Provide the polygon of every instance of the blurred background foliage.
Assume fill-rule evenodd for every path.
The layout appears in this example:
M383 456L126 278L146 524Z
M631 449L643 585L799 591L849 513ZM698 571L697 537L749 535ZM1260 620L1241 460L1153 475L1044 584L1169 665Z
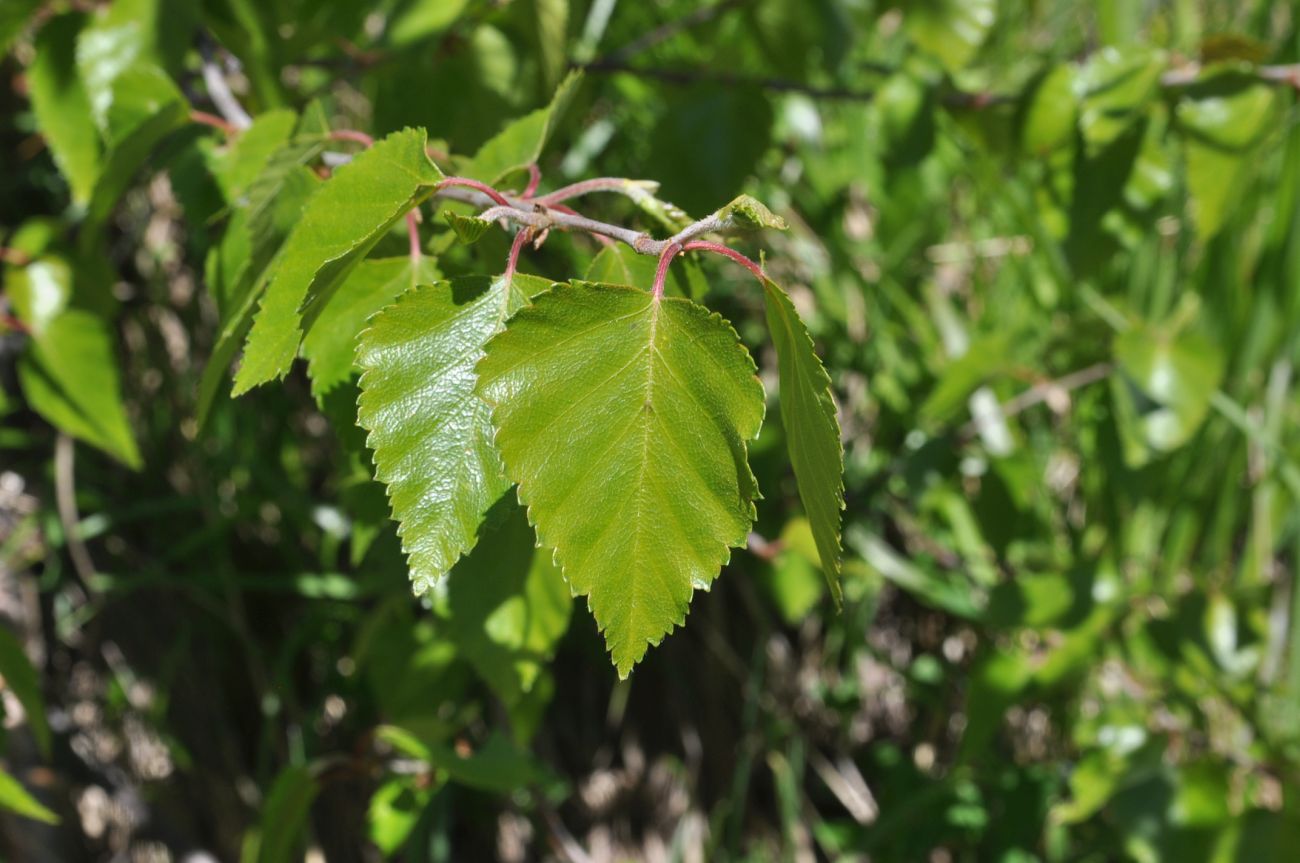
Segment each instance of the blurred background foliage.
M1300 358L1300 5L1282 0L713 0L115 0L5 0L0 7L0 242L5 246L0 336L0 671L6 684L0 839L13 860L913 860L1287 861L1300 850L1300 414L1295 365ZM658 180L662 197L698 217L744 191L768 203L793 229L743 241L795 295L835 381L847 451L845 610L833 613L798 506L774 409L751 457L764 494L755 535L678 631L619 684L586 609L569 602L511 506L484 525L509 568L467 558L430 601L413 601L381 488L373 484L350 385L316 401L303 375L232 402L222 392L201 429L198 386L228 311L224 224L284 151L328 127L383 133L423 125L449 166L549 97L571 67L586 71L540 158L544 189L598 174ZM706 301L735 321L771 384L760 297L742 271L701 261ZM442 274L498 271L507 248L499 231L466 248L427 208L423 234ZM600 248L585 238L554 237L523 269L559 279L583 275ZM192 110L238 117L225 89L257 122L233 140L190 119ZM309 192L287 184L268 197L269 243ZM590 199L589 214L664 230L627 200ZM404 254L398 231L374 255Z

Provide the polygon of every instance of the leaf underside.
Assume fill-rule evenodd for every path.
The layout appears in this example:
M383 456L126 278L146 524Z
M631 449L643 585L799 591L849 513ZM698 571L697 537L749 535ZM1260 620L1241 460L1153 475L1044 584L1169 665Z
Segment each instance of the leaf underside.
M767 321L777 353L780 388L780 412L800 496L810 523L824 573L837 607L842 604L842 590L840 582L841 536L841 512L844 507L843 474L843 451L837 414L831 391L831 381L815 351L812 339L786 292L771 280L765 280L764 287Z
M492 407L497 447L542 542L553 550L573 593L586 596L620 675L624 678L651 645L684 621L693 590L708 588L734 547L744 546L754 516L755 480L747 464L747 441L757 436L764 415L764 397L752 360L727 322L688 300L659 298L632 287L579 282L555 287L513 318L504 332L492 339L478 368L480 393Z

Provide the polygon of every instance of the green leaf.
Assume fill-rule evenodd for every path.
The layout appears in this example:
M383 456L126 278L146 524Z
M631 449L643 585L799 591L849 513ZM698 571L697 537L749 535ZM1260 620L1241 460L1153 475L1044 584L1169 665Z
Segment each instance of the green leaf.
M319 785L309 766L289 766L278 775L266 797L260 816L258 832L251 842L246 842L241 859L248 863L289 863L293 860L313 802L319 791Z
M432 259L422 256L416 265L408 255L397 258L373 259L362 261L325 305L310 332L303 340L302 353L307 360L313 395L319 399L351 375L360 334L369 318L401 294L420 284L430 284L438 279L438 271Z
M590 263L584 275L587 281L634 286L647 290L653 283L657 262L656 256L639 254L623 244L612 244L602 249ZM699 301L708 293L708 283L693 254L678 257L666 276L665 293L671 296L680 296Z
M463 756L451 748L440 744L428 743L428 761L445 772L452 782L480 790L502 794L510 794L548 780L548 774L528 752L518 747L503 735L494 732L482 747L467 756Z
M112 209L154 149L167 135L188 124L189 108L179 91L166 74L156 67L141 65L123 71L114 77L110 102L106 110L105 131L107 146L102 169L92 192L87 214L87 223L93 227L100 226L106 221Z
M29 726L43 756L48 759L50 755L51 736L38 677L19 640L7 629L0 625L0 674L5 684L22 706Z
M250 127L244 130L218 154L211 159L214 174L228 201L233 201L243 194L262 173L273 156L282 150L289 142L298 121L297 115L289 109L277 109L258 115Z
M24 267L12 269L6 276L5 294L8 298L16 315L35 337L43 336L51 322L64 312L70 302L72 291L72 269L66 261L55 257L45 257L36 260Z
M910 37L919 47L939 60L949 72L957 72L966 66L973 58L992 28L997 16L997 0L914 0L905 7L905 26Z
M715 217L729 227L751 230L770 228L781 230L786 230L788 226L784 219L773 213L761 202L749 195L741 195L715 213Z
M557 86L567 64L567 29L569 17L569 0L536 0L528 5L533 17L537 55L542 73L542 84L549 90Z
M556 90L550 103L512 122L482 146L464 170L465 175L494 185L511 174L537 162L558 121L575 93L581 78L580 71L569 74Z
M787 625L796 626L811 612L826 591L826 579L820 572L818 561L819 554L810 524L806 518L798 517L787 523L780 536L780 551L773 560L770 568L760 570L760 579Z
M1274 128L1278 102L1273 87L1260 81L1253 75L1231 69L1212 74L1189 89L1176 105L1175 116L1178 126L1186 135L1187 179L1191 197L1191 207L1198 235L1203 240L1216 235L1243 197L1242 191L1255 170L1257 160L1251 157L1253 150L1265 135Z
M25 817L51 824L57 824L61 821L58 816L35 799L25 787L6 771L0 769L0 806Z
M1082 104L1080 115L1080 129L1090 154L1096 154L1120 137L1141 115L1158 90L1160 77L1167 65L1167 58L1163 51L1138 46L1121 49L1107 47L1092 57L1078 73L1076 85Z
M233 280L230 286L221 288L223 324L200 382L196 408L197 425L201 428L205 426L215 397L240 346L252 325L258 301L274 268L275 255L297 221L306 204L322 185L311 170L293 160L274 159L249 191L250 203L246 217L232 219L226 232L242 231L242 237L223 238L222 253L231 255L234 272L223 277Z
M13 42L26 26L28 21L41 4L41 0L9 0L0 6L0 58L4 57L8 52Z
M403 47L436 35L451 26L461 15L470 0L417 0L400 9L394 16L386 34L386 39L395 47Z
M733 548L745 545L753 516L757 486L747 464L747 441L758 435L765 403L751 358L727 322L694 303L619 286L576 283L557 286L521 312L490 343L478 368L480 392L493 409L496 444L543 543L553 549L574 594L586 596L621 677L674 627L683 623L693 590L709 586Z
M92 117L89 98L78 74L76 63L76 42L85 17L76 13L54 17L38 33L33 60L28 72L30 95L38 126L49 147L56 165L67 180L75 203L85 204L89 199L99 173L101 150L99 134Z
M840 429L828 374L815 351L812 339L787 294L771 280L764 280L764 289L767 323L777 352L782 424L801 499L812 528L824 574L838 609L842 602L840 578L841 538L841 512L844 508L843 457Z
M419 821L421 815L427 806L433 790L429 788L417 787L413 777L390 778L377 788L371 797L367 813L367 820L370 839L388 859L392 859L406 842Z
M19 359L19 379L26 397L34 410L59 429L105 451L134 469L141 466L141 458L129 426L120 393L116 359L108 328L93 314L79 310L68 310L51 320L41 334L34 333L30 351Z
M356 362L362 370L358 423L369 431L368 444L374 452L376 478L386 485L416 594L423 593L474 545L478 526L490 506L510 487L493 445L489 408L474 394L475 367L489 338L501 330L506 319L551 284L545 279L517 274L507 287L505 278L468 277L416 288L376 315L360 340Z
M1075 93L1075 69L1072 65L1062 64L1051 69L1035 86L1027 102L1021 132L1022 145L1028 152L1041 157L1066 146L1073 140L1078 110Z
M305 304L325 302L334 289L388 229L430 194L442 175L426 155L424 131L409 129L391 134L341 168L308 203L286 243L247 340L242 365L235 378L235 395L283 375L290 369L302 337Z
M449 574L444 602L434 606L444 614L457 649L510 708L532 689L550 661L559 638L567 631L573 603L570 592L548 549L539 548L523 509L507 494L488 513L474 551L456 565Z
M492 222L473 216L466 216L450 211L445 211L445 218L461 243L471 244L477 241L491 226Z
M1112 349L1121 373L1111 379L1127 461L1134 466L1145 463L1153 453L1169 452L1185 444L1202 424L1224 370L1224 359L1217 347L1206 339L1193 333L1172 334L1152 326L1135 326L1116 335Z

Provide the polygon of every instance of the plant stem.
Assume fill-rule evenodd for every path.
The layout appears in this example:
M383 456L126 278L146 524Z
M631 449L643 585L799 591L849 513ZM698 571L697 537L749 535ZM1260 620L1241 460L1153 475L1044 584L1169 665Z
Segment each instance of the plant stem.
M523 247L527 243L533 232L531 228L521 228L516 234L510 251L504 276L505 287L508 291L517 268L518 260Z
M191 110L190 115L191 121L198 124L206 125L219 130L228 136L232 136L238 133L240 130L236 125L220 117L210 113L196 110Z
M356 130L346 129L338 129L330 132L328 136L331 140L343 140L356 142L368 147L374 146L374 139L370 135Z
M627 193L630 188L641 188L646 190L657 189L658 184L651 181L630 181L626 178L610 177L601 177L574 183L537 198L538 203L549 206L593 192L604 191Z
M652 289L653 296L656 301L662 298L669 266L673 258L683 247L674 242L669 242L660 255L657 266Z
M539 168L534 162L528 166L529 176L529 180L522 196L525 200L532 199L540 183L541 177L541 173Z
M409 256L413 267L418 267L421 259L421 244L418 229L419 218L417 209L412 209L406 213L406 219L409 244Z
M458 177L446 177L437 184L436 194L442 194L445 189L453 187L462 187L475 190L486 196L500 206L509 208L515 206L504 195L489 185L473 179ZM455 199L454 195L443 195L447 197Z

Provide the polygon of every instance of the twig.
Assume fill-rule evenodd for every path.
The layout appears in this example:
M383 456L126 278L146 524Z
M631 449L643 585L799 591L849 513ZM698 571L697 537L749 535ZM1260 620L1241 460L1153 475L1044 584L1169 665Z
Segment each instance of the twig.
M655 299L659 299L663 296L667 272L673 257L682 250L682 246L674 242L670 242L661 253L658 261L653 283L652 292Z
M348 129L337 129L330 132L328 136L331 140L350 141L359 143L366 147L371 147L374 143L374 138L367 134L356 130Z
M508 291L517 268L518 260L523 247L529 240L533 233L532 228L522 228L516 232L509 254L503 278L505 287Z
M622 193L633 197L640 192L652 193L658 189L658 183L652 181L636 180L614 177L600 177L571 184L537 198L538 203L549 206L594 192L607 191Z
M31 257L26 253L18 249L7 247L0 247L0 262L7 263L16 266L25 266L31 263Z
M593 859L578 843L564 824L555 810L543 796L538 794L539 807L546 822L553 847L570 863L594 863Z
M756 263L744 255L726 246L716 243L704 241L694 241L684 244L683 251L706 251L724 256L740 264L750 271L763 286L767 283L768 279L762 268Z
M419 209L411 209L406 215L406 220L409 244L409 256L413 267L418 267L422 255L420 238L418 229L419 217Z
M65 433L61 432L56 436L54 465L56 506L66 545L74 570L82 587L88 594L93 596L92 584L96 570L92 559L80 533L80 521L75 498L75 452L73 439Z
M206 125L218 129L228 136L232 136L238 133L239 128L232 123L222 118L207 112L193 110L189 113L191 121L202 125Z
M240 104L231 91L220 68L212 57L211 52L203 42L200 46L202 75L210 98L220 114L230 125L239 130L246 129L252 125L252 118Z
M528 165L529 179L527 185L522 196L525 200L532 199L540 183L541 177L541 171L536 163L531 163Z
M1001 404L1001 412L1004 418L1015 416L1040 403L1052 401L1067 393L1104 379L1110 375L1113 370L1113 364L1106 362L1100 362L1066 375L1056 380L1040 382ZM964 438L973 434L976 428L975 422L971 421L964 425L959 434Z

